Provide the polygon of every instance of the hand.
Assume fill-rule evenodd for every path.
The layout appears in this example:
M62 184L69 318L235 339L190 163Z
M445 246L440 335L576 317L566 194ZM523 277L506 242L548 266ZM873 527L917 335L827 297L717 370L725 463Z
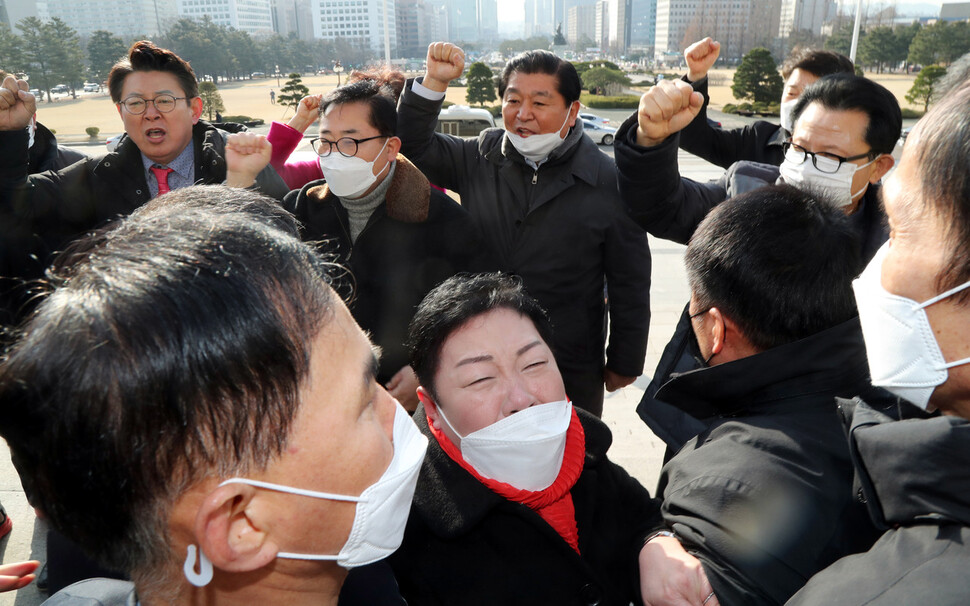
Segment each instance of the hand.
M322 94L304 96L298 104L297 111L293 118L289 121L288 126L304 134L308 128L317 120L319 108L322 102Z
M449 82L460 77L464 70L465 56L463 50L459 47L447 42L436 42L429 45L427 59L427 66L422 85L434 91L445 92Z
M419 385L419 381L410 365L402 367L387 383L386 389L409 413L414 412L419 402L417 394L417 389Z
M227 139L226 148L227 175L226 186L243 188L251 186L255 181L256 176L269 163L272 152L272 146L265 136L250 132L230 134Z
M36 576L34 573L41 563L34 560L0 565L0 592L14 591L22 588L26 586L34 580Z
M712 38L708 37L691 45L686 49L684 54L688 69L688 80L691 82L696 82L705 77L719 56L720 47L720 43L715 41Z
M641 97L637 116L638 120L637 143L644 147L651 147L659 144L671 135L685 128L699 112L703 104L703 97L700 92L695 92L689 84L681 80L663 80L647 92Z
M618 374L605 367L604 372L604 383L605 387L608 392L613 392L619 389L627 386L633 383L637 377L626 376Z
M29 90L27 82L8 75L0 86L0 131L13 131L26 128L36 112L36 100Z
M711 597L712 589L700 562L683 548L677 538L660 536L650 541L641 549L639 560L641 597L645 606L720 606L716 596Z

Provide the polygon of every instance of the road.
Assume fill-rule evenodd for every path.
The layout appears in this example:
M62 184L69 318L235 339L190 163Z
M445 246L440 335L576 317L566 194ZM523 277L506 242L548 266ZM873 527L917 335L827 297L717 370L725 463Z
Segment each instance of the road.
M650 380L651 374L689 296L683 264L683 246L650 237L650 244L653 257L651 324L645 363L645 374L632 385L605 397L604 419L613 432L614 440L609 456L645 485L653 493L661 466L664 449L662 444L639 419L634 410ZM7 455L0 456L0 500L14 520L14 528L9 536L0 541L0 561L8 563L28 559L44 560L46 552L44 523L36 519L24 496L19 479ZM709 180L719 176L723 170L681 151L680 166L682 175L695 180ZM46 598L32 585L14 594L0 594L0 605L36 606ZM612 120L622 120L631 112L623 110L596 111ZM89 155L102 155L104 145L92 147L72 146ZM601 146L604 151L612 155L612 148Z

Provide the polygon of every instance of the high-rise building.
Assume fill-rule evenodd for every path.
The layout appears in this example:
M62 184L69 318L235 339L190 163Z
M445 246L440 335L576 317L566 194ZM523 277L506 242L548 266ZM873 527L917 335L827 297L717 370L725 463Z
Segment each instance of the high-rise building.
M609 48L609 13L610 9L609 4L609 0L599 0L594 6L595 11L594 20L594 40L601 49L605 49Z
M398 0L396 7L398 43L399 54L403 57L426 57L427 46L433 41L430 34L434 17L435 7L425 0Z
M658 59L681 54L692 43L709 36L721 43L720 57L730 61L736 61L753 48L761 46L768 47L779 28L781 8L781 0L658 0L656 26L655 55Z
M822 26L828 21L835 18L837 13L837 3L833 0L782 0L778 36L782 38L786 38L796 31L808 31L817 36L821 34Z
M555 20L555 0L525 0L525 37L540 35L552 36L556 30L558 24Z
M629 47L640 49L652 49L655 43L655 32L657 13L657 0L632 0L630 15L631 25Z
M385 26L384 11L386 5L387 13L387 28L391 55L397 54L397 26L396 9L394 0L312 0L314 36L323 39L344 39L364 41L379 56L383 56L385 37Z
M477 0L477 13L479 31L478 40L483 41L494 41L498 39L498 4L497 0Z
M178 0L178 16L194 20L200 20L207 16L216 24L233 28L257 36L268 36L274 34L273 12L270 0ZM155 0L144 0L150 3Z
M567 41L571 44L575 44L585 36L595 42L596 9L594 4L585 6L574 6L570 8L567 17L567 21L568 25L566 31Z
M273 16L273 31L285 37L292 33L296 33L301 40L313 40L312 16L310 0L271 0L271 5Z
M5 24L9 26L14 33L19 35L20 31L15 25L21 20L28 17L34 17L44 21L50 20L50 16L47 9L47 0L0 0L0 24Z
M620 55L625 52L629 45L630 40L632 0L609 0L609 48Z
M64 21L82 36L87 36L98 30L105 30L122 37L141 35L155 36L165 31L178 17L176 0L48 0L44 2L36 2L37 17L44 20L56 17Z

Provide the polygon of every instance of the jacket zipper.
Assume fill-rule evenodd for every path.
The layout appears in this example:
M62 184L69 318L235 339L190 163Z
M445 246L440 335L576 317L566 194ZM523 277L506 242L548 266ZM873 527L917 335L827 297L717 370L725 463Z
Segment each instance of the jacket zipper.
M538 169L537 167L534 171L534 174L532 179L532 183L534 186L537 182L538 173Z

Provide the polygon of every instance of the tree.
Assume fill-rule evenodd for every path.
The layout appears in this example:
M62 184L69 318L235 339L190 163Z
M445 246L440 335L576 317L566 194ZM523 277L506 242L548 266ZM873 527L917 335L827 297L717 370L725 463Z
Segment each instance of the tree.
M281 89L280 93L277 97L277 103L286 106L296 108L302 98L308 95L310 91L302 82L300 74L291 72L288 76L289 79Z
M207 115L209 120L213 120L215 114L225 111L225 107L223 101L215 83L210 81L204 81L199 84L199 96L203 102L203 113Z
M49 31L46 24L35 17L27 17L17 23L21 33L24 68L30 73L30 85L47 93L48 102L51 102L50 89L58 83L59 76L56 72L55 67L60 53L58 49L52 47L57 43L49 38Z
M936 84L946 73L946 68L935 65L931 65L923 68L916 77L912 86L906 95L906 100L910 103L914 104L923 103L923 111L927 111L929 103L933 96L933 91Z
M584 88L593 92L600 88L603 92L618 92L619 87L631 85L631 81L622 71L613 69L603 66L598 66L586 70L581 74L581 78Z
M836 52L847 56L850 54L853 31L853 25L852 21L846 21L839 26L825 42L824 49ZM864 38L865 32L860 30L860 46Z
M886 26L871 29L859 44L859 63L871 66L875 66L878 73L882 73L884 66L893 62L896 55L896 49L897 39L891 28Z
M909 54L907 60L911 63L926 65L937 64L948 65L970 50L970 25L966 22L952 22L938 21L937 23L921 28L914 38L909 47Z
M474 62L469 68L467 75L467 88L466 99L469 104L477 104L484 107L485 103L497 100L492 71L487 65L481 62Z
M0 23L0 66L11 74L26 71L26 66L22 49L23 42L21 38L13 33L5 23Z
M89 70L94 80L100 83L106 80L111 68L118 59L126 55L127 48L121 39L104 30L93 31L87 46L89 65Z
M784 84L783 80L778 71L777 66L768 49L764 48L755 48L744 56L735 74L732 86L732 93L736 99L750 99L755 102L768 103L777 103L781 96Z
M579 38L573 47L575 51L580 53L584 52L589 48L593 48L598 46L595 41L591 39L588 35L584 33Z
M61 81L68 84L71 88L72 97L76 98L76 89L84 82L84 66L83 55L80 45L78 33L58 17L54 17L46 26L46 34L52 38L52 47L53 69Z

